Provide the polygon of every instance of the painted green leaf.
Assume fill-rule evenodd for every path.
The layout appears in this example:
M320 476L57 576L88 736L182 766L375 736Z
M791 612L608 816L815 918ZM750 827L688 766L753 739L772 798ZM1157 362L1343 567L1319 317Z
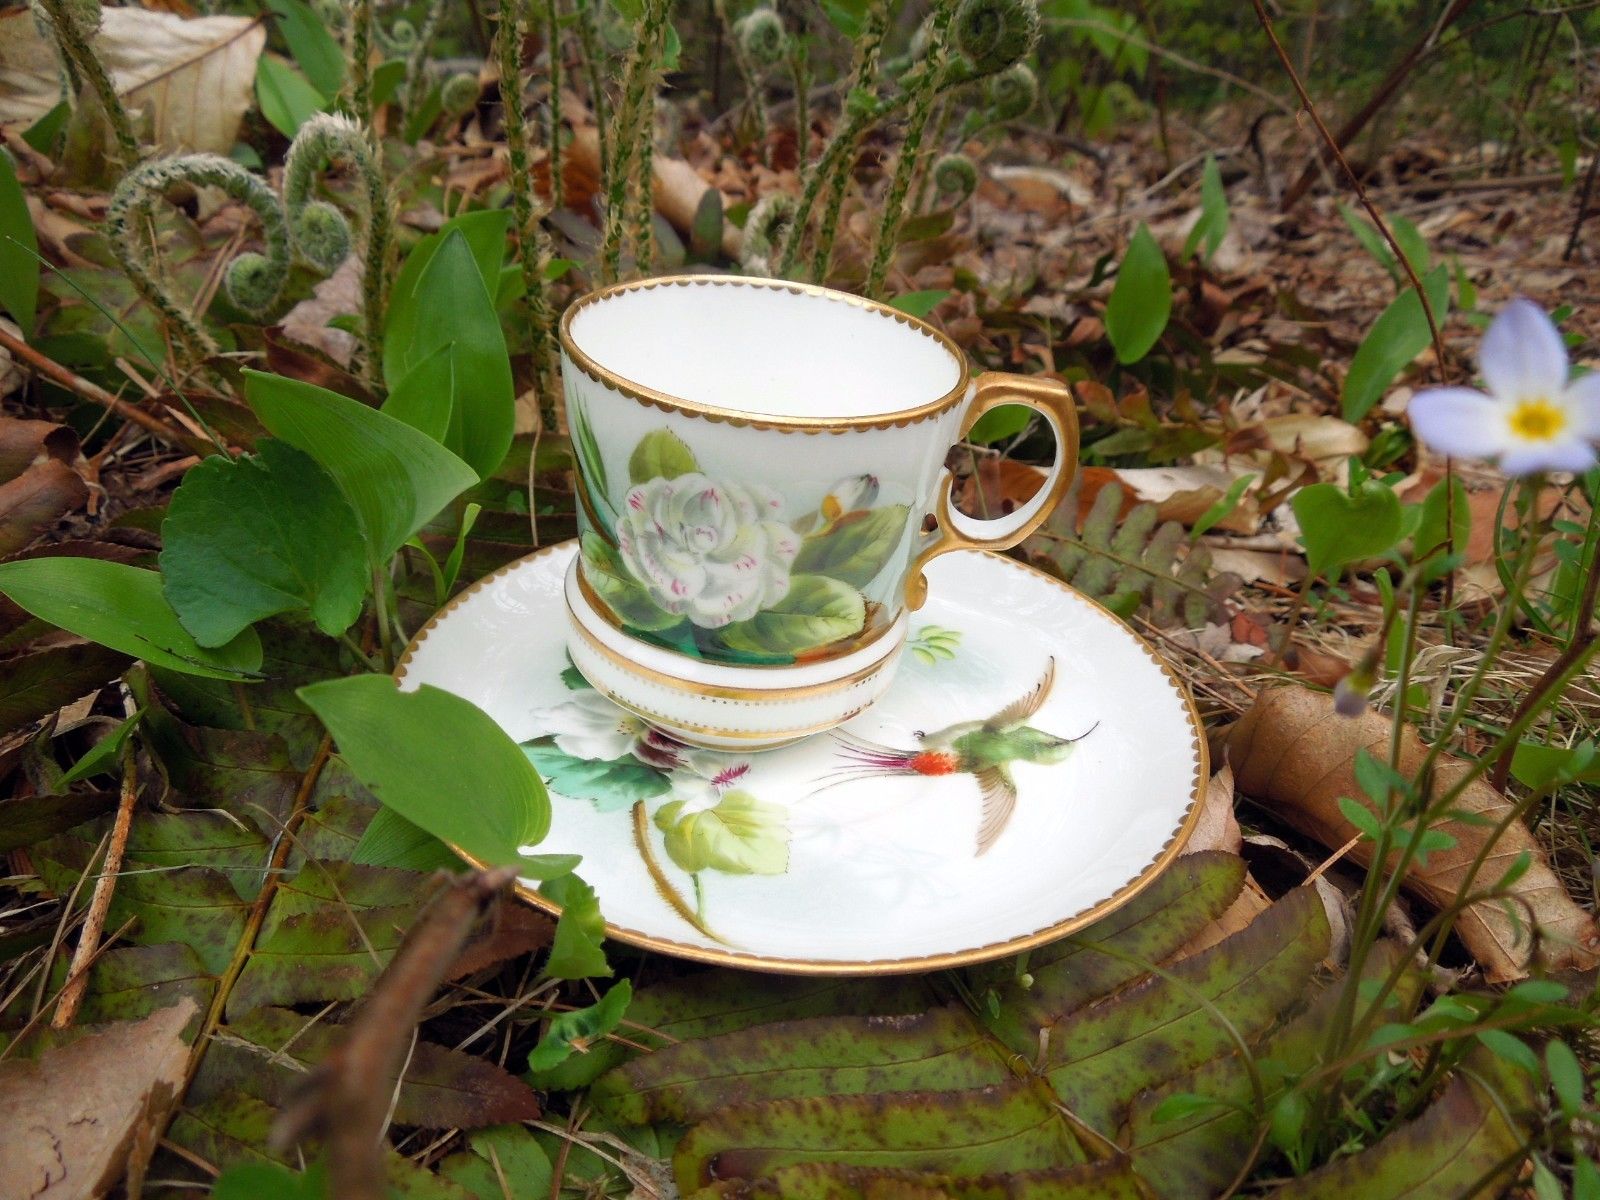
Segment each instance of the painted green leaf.
M394 318L386 338L385 377L396 385L433 354L447 345L453 365L455 402L444 444L485 479L500 465L510 447L515 423L514 394L509 357L493 302L471 248L461 230L451 230L424 267L407 302L412 316L396 331ZM397 342L391 354L387 342Z
M326 107L327 99L296 67L270 54L264 54L258 59L255 92L262 114L284 137L292 139L305 121Z
M439 1175L470 1191L479 1200L504 1200L506 1194L544 1197L550 1194L553 1172L549 1159L529 1129L519 1125L502 1125L472 1132L467 1139L471 1150L451 1155L440 1164Z
M1104 315L1106 331L1121 363L1129 364L1142 360L1154 345L1167 325L1172 305L1172 290L1170 274L1163 251L1142 222L1131 240L1117 275Z
M787 1165L809 1162L880 1167L902 1167L965 1174L1061 1167L1084 1162L1084 1155L1059 1112L1030 1084L1021 1081L963 1091L785 1099L726 1109L687 1131L672 1158L679 1189L685 1193L718 1179L757 1178Z
M325 23L304 0L267 0L267 5L277 17L276 24L296 62L312 85L324 96L337 96L343 87L345 75L344 54Z
M8 660L0 672L0 731L9 732L54 712L116 678L131 661L129 655L92 643L48 647Z
M387 675L363 675L311 685L298 693L329 729L352 772L383 802L408 820L478 860L494 864L515 864L523 847L540 841L549 830L550 808L544 785L523 753L497 723L470 702L430 686L402 693Z
M698 465L692 451L676 434L664 428L655 430L641 438L629 458L630 484L637 485L659 477L669 479L697 471Z
M734 789L723 794L714 807L685 812L686 801L671 801L658 809L653 820L664 835L665 850L675 864L692 874L707 869L741 875L779 875L787 870L789 833L787 826L788 810L782 806L763 802L744 790Z
M682 625L685 618L668 612L655 603L645 588L634 579L615 549L594 533L586 530L581 536L580 547L585 566L585 577L593 589L623 623L641 631L662 632Z
M622 980L612 986L598 1002L590 1006L561 1013L551 1019L539 1042L528 1055L527 1064L530 1070L536 1072L549 1070L574 1054L585 1052L589 1044L613 1032L619 1025L632 998L632 987L628 980Z
M469 1129L534 1118L540 1113L536 1096L528 1086L490 1060L419 1039L410 1050L394 1101L394 1121L429 1129L456 1128ZM251 1093L276 1105L289 1099L306 1071L323 1061L341 1040L343 1030L327 1020L310 1021L303 1015L281 1008L266 1006L248 1011L227 1023L223 1043L235 1037L267 1051L277 1069L269 1073L253 1069L263 1057L239 1048L243 1069L239 1073Z
M718 640L729 649L770 656L795 655L859 633L865 625L865 603L860 593L848 584L822 576L798 574L791 576L789 592L774 606L747 620L729 625L717 633Z
M778 1023L678 1043L635 1060L598 1080L589 1094L598 1111L621 1124L632 1125L665 1121L691 1125L729 1106L792 1097L967 1089L1005 1083L1011 1076L1005 1051L976 1029L966 1009L942 1008L913 1017L824 1017Z
M1347 421L1357 422L1368 413L1401 371L1429 345L1431 336L1425 312L1415 290L1408 287L1385 308L1357 349L1345 378L1341 395L1343 415ZM1422 284L1436 321L1442 322L1448 311L1449 289L1449 269L1441 264L1422 277Z
M594 801L600 812L616 811L630 806L637 801L665 794L672 786L667 773L628 757L608 761L581 759L564 754L549 738L522 743L522 749L552 790L571 799Z
M1522 1161L1526 1134L1509 1117L1523 1118L1534 1104L1530 1079L1482 1054L1468 1057L1466 1071L1453 1076L1442 1093L1416 1120L1356 1154L1346 1156L1283 1185L1274 1194L1288 1200L1338 1200L1359 1194L1363 1200L1455 1200L1469 1194L1496 1196L1516 1175Z
M1329 933L1326 915L1313 889L1302 888L1288 894L1243 930L1203 952L1173 965L1171 975L1188 986L1177 988L1158 976L1132 986L1104 1004L1066 1019L1052 1028L1045 1066L1046 1077L1069 1108L1096 1129L1111 1129L1117 1113L1140 1091L1230 1050L1232 1042L1214 1013L1220 1012L1246 1037L1265 1029L1304 989L1314 967L1326 953Z
M0 148L0 308L8 312L27 337L33 332L40 275L37 238L23 191L16 175L14 160L6 149Z
M472 468L438 443L403 422L346 397L301 381L245 370L245 390L252 407L270 432L313 457L332 477L357 515L373 566L384 565L403 544L459 494L478 480Z
M391 286L390 304L386 320L384 355L384 378L393 388L407 372L405 363L411 361L407 342L415 335L421 298L417 285L434 255L452 233L459 232L466 241L487 291L495 289L505 255L511 214L508 209L489 208L463 214L447 222L434 233L419 240L403 262Z
M456 401L456 382L453 342L438 348L411 368L392 389L380 411L401 421L442 444L446 442Z
M246 629L222 647L202 648L183 626L162 592L161 578L156 572L103 560L66 557L43 557L0 564L0 592L35 616L76 635L137 658L179 672L226 679L250 679L262 663L261 643L253 630Z
M601 948L605 932L605 924L594 889L574 873L541 883L539 892L561 908L550 952L543 969L546 976L558 979L575 979L599 976L609 976L613 973Z
M1319 483L1300 488L1291 499L1291 505L1302 531L1310 572L1319 575L1391 551L1404 534L1402 505L1393 490L1378 480L1368 479L1356 487L1353 495L1337 484Z
M901 544L907 527L909 508L901 503L871 510L854 519L844 518L825 533L805 539L793 565L794 573L805 575L825 576L861 589L865 589L890 561Z
M335 637L350 627L361 613L368 585L367 556L353 510L331 477L309 455L270 437L259 443L256 455L234 458L214 454L189 470L174 495L162 528L161 566L164 595L201 646L224 645L257 621L281 613L306 611L321 631Z

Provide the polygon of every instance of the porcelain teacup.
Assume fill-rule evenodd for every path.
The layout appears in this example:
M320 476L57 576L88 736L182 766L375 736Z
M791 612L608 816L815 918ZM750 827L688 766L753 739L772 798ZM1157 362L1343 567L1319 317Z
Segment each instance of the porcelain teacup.
M581 541L565 582L571 660L597 690L675 738L694 745L746 751L781 745L841 724L870 706L887 689L906 639L908 617L927 597L923 568L933 556L954 549L1012 547L1040 525L1065 491L1076 468L1079 429L1069 391L1051 379L990 372L973 377L961 350L938 329L889 306L816 286L730 275L654 278L606 287L570 306L560 328L566 413L576 460ZM1039 491L1016 511L989 521L966 516L953 507L946 454L984 413L1005 403L1033 406L1053 429L1057 453Z

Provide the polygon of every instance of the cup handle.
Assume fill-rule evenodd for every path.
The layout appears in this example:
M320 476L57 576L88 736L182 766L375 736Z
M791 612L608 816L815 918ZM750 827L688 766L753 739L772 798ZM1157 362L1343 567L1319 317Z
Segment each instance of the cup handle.
M1042 486L1028 502L1005 517L978 520L960 513L952 503L953 478L948 470L942 473L932 511L938 527L923 535L920 549L911 565L906 584L906 603L909 610L921 609L929 591L923 568L937 555L959 549L1002 550L1015 546L1042 524L1062 498L1076 473L1079 453L1079 425L1073 399L1067 386L1053 379L987 371L975 379L975 394L959 435L964 438L982 416L994 408L1009 404L1025 404L1043 415L1053 430L1057 453Z

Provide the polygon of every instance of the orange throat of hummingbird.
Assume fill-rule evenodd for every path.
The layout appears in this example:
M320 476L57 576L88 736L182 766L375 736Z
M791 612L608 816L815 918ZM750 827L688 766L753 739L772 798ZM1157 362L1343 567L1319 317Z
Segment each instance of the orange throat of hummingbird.
M931 776L948 775L960 771L959 756L953 751L945 749L938 750L926 750L913 755L906 765L915 773Z

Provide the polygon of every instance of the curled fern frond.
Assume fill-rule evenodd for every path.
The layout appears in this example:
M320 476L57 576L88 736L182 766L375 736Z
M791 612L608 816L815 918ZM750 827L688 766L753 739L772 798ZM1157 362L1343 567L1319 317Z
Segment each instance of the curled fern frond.
M390 223L387 189L369 140L360 126L344 116L325 113L312 117L300 128L285 159L284 202L297 251L309 262L326 272L335 268L348 252L351 236L348 220L331 204L311 199L311 190L322 171L336 162L353 168L361 184L360 218L363 236L363 339L367 370L374 373L381 362L381 329Z
M934 163L931 174L933 185L941 196L951 196L956 203L967 198L976 191L979 183L978 169L970 157L960 153L951 153L942 156Z
M1043 550L1043 565L1080 591L1126 617L1144 607L1156 625L1182 624L1191 628L1226 619L1225 599L1241 585L1238 576L1214 570L1210 552L1204 546L1190 545L1185 528L1177 521L1160 522L1156 505L1142 501L1122 516L1123 488L1114 482L1102 487L1080 529L1076 527L1078 483L1077 479L1047 527L1051 534L1032 543Z
M476 105L480 92L478 81L473 75L463 73L449 76L442 85L440 95L441 109L451 117L459 117L470 111Z
M782 59L787 49L788 36L780 16L772 8L758 7L734 23L733 29L743 52L753 64L764 67L774 65Z
M289 233L281 204L265 183L239 164L217 155L199 154L149 162L128 173L114 191L107 214L107 228L113 252L141 295L176 327L191 350L201 355L215 353L219 346L201 322L162 280L145 226L160 201L178 184L217 187L252 210L260 221L266 253L246 255L231 265L225 279L231 299L256 314L269 310L281 292L289 268Z
M754 274L770 275L774 253L782 247L792 227L798 205L796 197L786 192L777 192L762 198L751 210L745 225L739 256L741 267Z
M955 14L953 34L956 47L970 65L971 79L995 74L1027 57L1036 46L1040 35L1041 19L1035 0L963 0Z
M987 97L992 121L1005 122L1019 119L1032 110L1038 99L1039 89L1037 77L1027 64L1018 62L996 75L988 82Z

